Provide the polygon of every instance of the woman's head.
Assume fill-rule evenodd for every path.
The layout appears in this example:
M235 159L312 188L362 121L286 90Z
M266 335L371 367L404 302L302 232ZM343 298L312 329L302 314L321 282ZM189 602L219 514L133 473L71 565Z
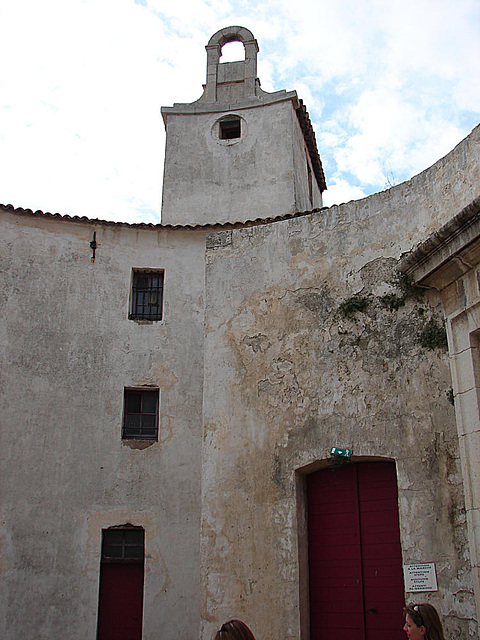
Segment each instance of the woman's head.
M239 620L234 619L225 623L215 635L214 640L255 640L253 633L246 624Z
M421 604L410 603L404 610L405 618L405 624L403 628L406 633L409 640L444 640L444 636L441 622L438 614L435 608L431 605L427 603Z

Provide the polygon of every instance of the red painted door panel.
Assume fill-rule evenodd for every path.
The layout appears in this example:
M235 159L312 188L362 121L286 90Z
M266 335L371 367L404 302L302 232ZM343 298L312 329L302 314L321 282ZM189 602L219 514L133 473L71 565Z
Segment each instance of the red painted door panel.
M364 604L366 615L366 640L404 640L402 609L404 605L404 591L398 513L398 502L395 464L390 462L357 464L362 546Z
M307 485L309 553L311 640L404 640L402 610L404 604L403 582L398 519L395 465L389 462L352 464L338 468L322 470L307 477Z
M365 640L363 628L363 602L361 578L360 532L359 528L357 487L354 481L355 469L352 465L342 469L342 473L338 474L330 470L321 471L308 477L309 537L311 636L312 640L323 638L339 640Z
M143 563L101 563L98 629L97 640L141 640L142 634L143 591L144 571Z

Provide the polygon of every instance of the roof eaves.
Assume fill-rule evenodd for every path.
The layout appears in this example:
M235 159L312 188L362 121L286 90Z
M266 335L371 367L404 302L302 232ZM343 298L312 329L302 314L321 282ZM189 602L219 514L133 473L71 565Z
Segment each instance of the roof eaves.
M319 154L315 135L309 114L301 98L299 101L299 107L295 110L299 121L310 156L314 173L321 192L325 191L327 188L326 181L321 160Z
M76 216L64 215L57 213L43 212L39 210L35 211L14 206L10 204L4 205L0 204L1 208L14 214L75 222L86 222L90 224L105 226L122 226L134 228L157 229L174 229L178 230L183 229L191 230L200 229L219 229L238 228L252 226L258 226L309 215L326 209L326 207L318 208L312 210L281 214L264 218L249 219L244 221L228 222L222 223L180 224L145 223L141 222L137 223L110 221L82 216Z

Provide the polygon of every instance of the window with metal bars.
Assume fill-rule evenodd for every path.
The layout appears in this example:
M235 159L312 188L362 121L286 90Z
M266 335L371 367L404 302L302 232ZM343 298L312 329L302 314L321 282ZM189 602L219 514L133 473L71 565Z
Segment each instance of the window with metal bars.
M152 440L158 440L158 421L159 389L124 389L124 416L123 431L122 435L123 439Z
M121 527L116 527L102 530L102 562L143 562L144 558L144 529L140 527L136 527L129 525Z
M155 321L162 320L163 303L164 271L140 271L134 270L133 274L133 278L131 302L131 311L129 315L130 319Z

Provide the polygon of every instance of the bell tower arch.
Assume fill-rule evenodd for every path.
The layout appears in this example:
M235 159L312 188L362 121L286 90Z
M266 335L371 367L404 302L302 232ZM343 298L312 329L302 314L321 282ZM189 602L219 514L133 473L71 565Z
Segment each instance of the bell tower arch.
M222 28L212 36L206 46L207 56L206 80L201 97L193 103L161 108L166 131L166 146L162 206L162 224L211 224L252 220L308 210L322 206L322 192L326 187L325 180L312 126L306 110L295 91L280 91L269 93L262 90L257 75L258 44L250 30L240 26ZM221 62L222 46L233 41L242 42L246 59L233 62Z
M257 77L257 61L258 45L251 31L243 27L227 27L216 32L210 39L206 46L207 56L207 75L204 96L207 101L217 102L221 95L222 85L228 83L223 72L228 64L230 73L236 71L235 77L241 79L236 81L242 84L244 96L255 97L255 85ZM245 60L229 63L220 62L222 47L226 44L234 41L242 42L245 50Z

